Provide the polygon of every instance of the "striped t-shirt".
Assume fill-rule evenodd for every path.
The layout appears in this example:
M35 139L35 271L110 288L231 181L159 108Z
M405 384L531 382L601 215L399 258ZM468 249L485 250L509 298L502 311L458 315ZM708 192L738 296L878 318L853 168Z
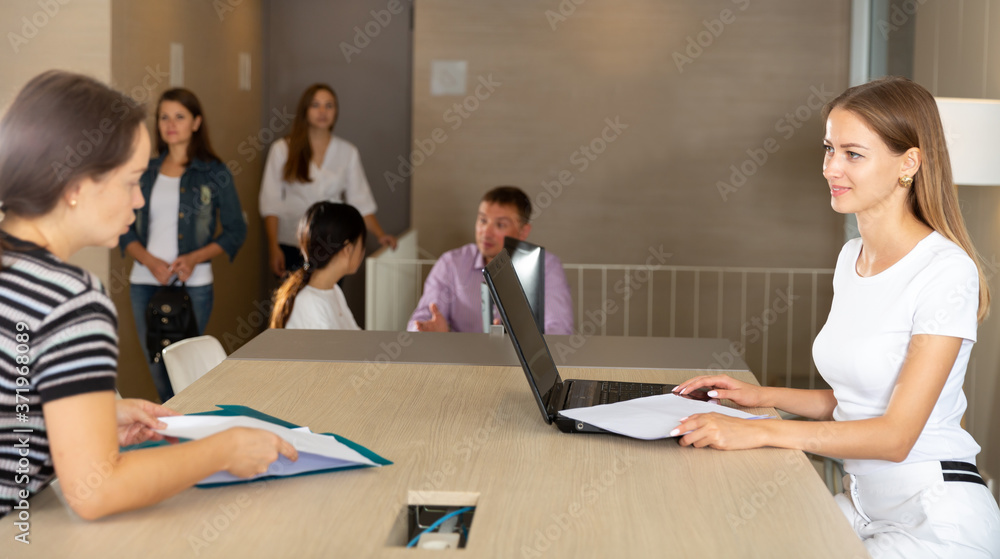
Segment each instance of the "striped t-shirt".
M2 247L2 266L0 270L0 518L16 507L23 510L22 490L33 496L50 481L54 472L41 405L60 398L91 392L115 389L117 361L117 316L113 305L96 276L60 260L45 249L0 232Z

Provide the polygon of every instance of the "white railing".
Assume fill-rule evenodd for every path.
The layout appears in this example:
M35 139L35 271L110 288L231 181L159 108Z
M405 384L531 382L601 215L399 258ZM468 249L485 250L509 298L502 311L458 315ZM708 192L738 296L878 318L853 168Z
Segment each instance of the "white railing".
M422 290L423 280L434 261L417 260L418 250L418 238L417 231L409 230L398 236L396 250L381 248L366 259L365 279L366 287L366 305L365 322L367 330L405 330L407 320L419 300ZM427 261L430 265L424 266Z
M563 264L574 303L575 332L588 335L654 336L727 338L735 343L730 353L715 355L707 367L725 367L738 354L765 385L816 388L826 386L816 372L811 356L811 345L829 310L832 297L832 269L822 269ZM370 330L403 330L422 292L423 282L436 260L409 258L397 253L390 258L372 257L367 260L366 326Z

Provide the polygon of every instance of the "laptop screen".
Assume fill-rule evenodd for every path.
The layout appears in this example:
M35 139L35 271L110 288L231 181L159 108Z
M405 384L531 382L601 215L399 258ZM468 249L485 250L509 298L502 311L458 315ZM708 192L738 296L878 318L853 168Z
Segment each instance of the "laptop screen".
M518 278L512 265L509 254L504 248L483 271L492 296L530 383L546 422L551 422L545 407L552 389L560 379L555 365L544 338L536 324Z
M512 263L539 329L544 333L545 327L544 308L545 286L545 248L513 237L504 237L504 247L510 255Z

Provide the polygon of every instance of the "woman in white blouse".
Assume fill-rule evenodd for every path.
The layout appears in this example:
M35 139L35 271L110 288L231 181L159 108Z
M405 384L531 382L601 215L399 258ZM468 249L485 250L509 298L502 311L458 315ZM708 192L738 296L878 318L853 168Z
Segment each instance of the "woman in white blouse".
M302 267L293 273L276 292L270 327L296 329L341 329L360 330L337 283L343 277L357 272L364 258L366 234L365 222L358 210L351 205L322 201L310 206L298 226L299 250L304 262Z
M812 345L816 367L832 389L806 390L750 385L723 375L693 378L677 387L678 393L708 386L710 397L725 398L745 407L775 407L816 421L746 421L708 412L684 418L673 433L683 446L741 449L769 446L804 450L844 459L845 491L835 500L874 559L939 557L970 558L1000 557L1000 512L974 462L981 448L960 423L967 406L963 385L978 326L988 313L990 298L986 280L960 212L943 131L934 97L924 88L905 78L888 77L849 89L827 105L823 173L828 182L833 210L857 215L861 237L848 242L841 251L833 280L834 296L828 320Z
M302 265L296 234L297 224L310 206L319 201L344 202L353 206L363 215L366 226L378 239L381 244L396 248L396 237L385 233L374 215L377 207L363 169L357 147L332 134L339 112L336 94L330 86L323 84L314 84L307 89L300 98L290 134L273 145L270 150L264 172L259 199L260 212L264 220L268 244L270 269L277 276L283 276L286 271L294 271Z

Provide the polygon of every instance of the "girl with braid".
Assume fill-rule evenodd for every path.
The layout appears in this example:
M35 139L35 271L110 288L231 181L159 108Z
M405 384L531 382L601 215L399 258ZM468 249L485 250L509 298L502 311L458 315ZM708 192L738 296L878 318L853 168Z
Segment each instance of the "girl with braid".
M310 206L298 226L299 247L304 261L303 267L292 273L276 293L270 324L271 328L359 330L343 294L337 283L345 276L356 273L364 258L367 229L361 213L351 205L321 201Z

